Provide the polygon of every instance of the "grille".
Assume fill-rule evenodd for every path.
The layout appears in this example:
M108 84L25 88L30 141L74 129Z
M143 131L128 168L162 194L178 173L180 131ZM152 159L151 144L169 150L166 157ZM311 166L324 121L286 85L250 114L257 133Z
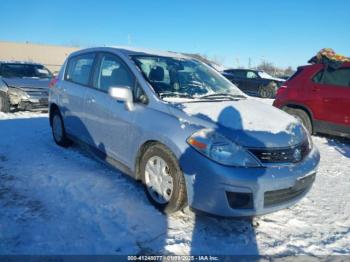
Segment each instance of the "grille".
M25 91L30 97L35 98L47 97L48 95L48 91L44 90L27 90Z
M298 180L296 184L292 187L285 189L278 190L272 191L268 191L264 193L264 207L267 207L276 205L284 203L294 199L300 196L308 190L311 186L315 179L316 174L312 174L300 180Z
M300 161L304 159L304 158L310 151L308 140L305 140L304 142L296 146L287 148L279 149L248 149L263 163L295 163Z

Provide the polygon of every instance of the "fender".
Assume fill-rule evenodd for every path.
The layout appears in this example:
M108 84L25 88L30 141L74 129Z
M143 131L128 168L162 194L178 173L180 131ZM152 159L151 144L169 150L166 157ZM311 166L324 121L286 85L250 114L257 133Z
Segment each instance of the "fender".
M296 102L288 101L287 102L280 106L279 108L282 110L284 109L282 108L288 107L292 108L301 109L305 111L309 115L311 123L314 128L314 119L313 114L309 107L305 106L304 104L300 104Z
M292 101L288 101L279 107L282 109L285 107L297 108L305 110L310 116L312 118L313 118L313 114L309 107L304 104L302 104Z

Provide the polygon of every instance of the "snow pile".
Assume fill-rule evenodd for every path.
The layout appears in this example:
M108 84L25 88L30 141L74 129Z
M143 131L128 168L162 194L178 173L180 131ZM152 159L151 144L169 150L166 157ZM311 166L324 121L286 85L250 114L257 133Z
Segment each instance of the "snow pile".
M140 184L97 161L75 146L65 149L56 146L52 140L47 117L33 113L19 114L0 114L0 131L0 254L170 254L265 254L269 255L304 254L316 255L341 254L350 254L350 177L348 173L350 169L350 144L345 144L333 139L313 137L315 144L319 147L322 157L316 181L311 191L302 201L292 208L258 218L259 227L253 227L251 221L244 219L224 219L195 214L187 209L173 216L167 218L150 205Z
M19 112L11 113L6 113L0 112L0 119L2 120L9 119L26 118L31 118L46 117L47 115L47 113L41 112L36 113L25 111L17 111Z

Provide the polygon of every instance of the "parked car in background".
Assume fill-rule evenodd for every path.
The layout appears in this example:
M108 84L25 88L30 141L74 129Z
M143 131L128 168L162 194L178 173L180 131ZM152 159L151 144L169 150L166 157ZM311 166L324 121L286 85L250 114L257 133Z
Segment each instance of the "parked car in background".
M263 98L274 98L278 88L285 80L280 78L276 78L271 76L267 73L263 71L248 69L228 69L223 71L223 75L233 83L244 92L248 94L257 95Z
M11 108L19 110L39 110L46 109L48 105L48 88L52 75L50 71L41 64L16 62L0 62L0 112L9 112Z
M268 213L293 205L308 192L314 181L320 156L307 131L294 117L245 95L217 71L197 60L180 54L165 52L155 52L104 47L81 50L73 53L68 57L59 74L50 88L49 117L54 140L58 145L66 147L73 141L82 144L97 156L129 175L143 182L148 198L157 208L166 213L172 213L188 205L196 209L223 216L251 216Z
M278 90L274 106L275 106L295 116L301 121L310 133L323 133L341 136L350 137L350 63L344 63L339 69L333 69L322 64L316 64L299 67L296 73L290 78Z

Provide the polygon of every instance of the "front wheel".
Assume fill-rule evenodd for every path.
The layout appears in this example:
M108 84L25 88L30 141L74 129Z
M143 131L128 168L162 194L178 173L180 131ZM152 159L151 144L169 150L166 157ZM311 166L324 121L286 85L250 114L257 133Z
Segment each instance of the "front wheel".
M141 159L140 167L141 177L144 184L146 193L148 198L153 205L162 212L169 214L183 209L187 204L187 197L184 177L177 160L170 150L163 145L158 143L156 143L147 148Z
M58 110L56 110L53 112L52 119L52 125L51 123L53 137L56 144L63 147L68 147L70 144L71 146L71 141L67 138L66 134L62 117Z

